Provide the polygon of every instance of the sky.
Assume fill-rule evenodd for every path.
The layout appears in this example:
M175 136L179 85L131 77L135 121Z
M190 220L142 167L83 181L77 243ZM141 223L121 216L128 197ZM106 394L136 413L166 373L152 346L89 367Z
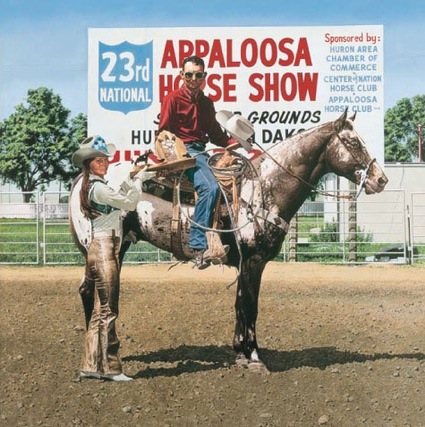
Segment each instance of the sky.
M48 87L61 96L63 105L71 110L71 117L81 113L87 114L87 59L88 28L156 28L161 27L296 26L369 25L384 25L384 110L393 107L400 99L425 93L425 8L422 0L366 0L346 1L324 0L199 0L195 1L161 0L0 0L0 121L14 112L15 106L25 101L28 89L35 89L42 86Z

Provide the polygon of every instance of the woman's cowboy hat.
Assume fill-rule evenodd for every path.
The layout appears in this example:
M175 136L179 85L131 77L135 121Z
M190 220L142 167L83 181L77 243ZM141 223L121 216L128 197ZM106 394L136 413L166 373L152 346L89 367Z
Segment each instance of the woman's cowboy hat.
M87 138L82 142L79 149L73 154L72 161L74 165L78 167L82 167L84 160L91 159L97 157L113 157L116 151L116 148L114 144L106 144L104 139L100 135L96 135Z
M216 113L216 118L219 123L231 136L237 140L245 150L250 151L252 147L250 142L246 141L254 134L254 128L251 122L245 118L237 114L234 114L229 111L222 110Z

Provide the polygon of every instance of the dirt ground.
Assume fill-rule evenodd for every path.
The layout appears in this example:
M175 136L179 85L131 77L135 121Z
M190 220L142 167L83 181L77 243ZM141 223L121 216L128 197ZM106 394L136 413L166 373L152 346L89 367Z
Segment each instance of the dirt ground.
M121 310L118 325L125 371L137 379L129 383L117 383L94 380L77 381L84 339L84 315L77 290L83 267L0 267L1 310L0 387L0 426L188 426L295 426L374 427L425 426L425 267L397 266L322 266L318 265L270 263L266 269L260 299L258 334L262 357L270 371L270 375L262 375L236 366L231 344L233 338L235 286L227 288L237 273L232 269L216 267L197 272L187 265L179 265L168 271L168 265L125 266L122 273Z

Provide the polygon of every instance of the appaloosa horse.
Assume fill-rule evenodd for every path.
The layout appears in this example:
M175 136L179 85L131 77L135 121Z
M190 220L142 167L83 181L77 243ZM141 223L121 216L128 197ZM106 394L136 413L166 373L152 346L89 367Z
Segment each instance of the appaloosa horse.
M262 274L267 263L278 255L287 232L289 223L322 176L331 172L344 177L363 188L367 194L380 193L388 181L381 168L367 150L363 141L353 127L354 116L347 119L347 111L337 119L302 132L274 146L252 162L250 173L242 180L237 219L228 212L223 212L221 241L231 246L226 265L237 267L239 271L237 282L235 309L236 319L233 347L237 354L236 363L262 372L267 370L259 356L256 332L259 294ZM172 203L145 192L135 212L128 213L124 220L124 234L130 230L137 235L137 239L147 241L160 248L172 252L171 233ZM70 199L70 217L71 229L78 247L84 254L90 239L90 226L79 211L79 181L75 180ZM191 253L188 246L190 221L194 206L181 204L181 243L182 252L174 254L182 259L190 259ZM83 301L87 315L91 310L90 306L93 296L82 292ZM89 289L90 274L87 270L81 289ZM126 242L122 249L122 258L130 243ZM225 231L232 228L232 232Z

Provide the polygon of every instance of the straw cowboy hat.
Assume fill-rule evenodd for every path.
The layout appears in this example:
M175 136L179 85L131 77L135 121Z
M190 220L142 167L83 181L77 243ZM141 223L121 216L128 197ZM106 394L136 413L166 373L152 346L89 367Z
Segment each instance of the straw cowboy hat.
M245 118L240 115L227 111L223 110L216 113L216 118L219 123L231 136L237 140L245 150L250 151L252 147L250 142L246 141L254 134L254 128L251 122Z
M104 139L100 135L96 135L87 138L82 142L79 149L73 154L72 161L74 165L78 167L82 167L84 160L91 159L97 157L113 157L116 151L116 148L114 144L106 144Z

